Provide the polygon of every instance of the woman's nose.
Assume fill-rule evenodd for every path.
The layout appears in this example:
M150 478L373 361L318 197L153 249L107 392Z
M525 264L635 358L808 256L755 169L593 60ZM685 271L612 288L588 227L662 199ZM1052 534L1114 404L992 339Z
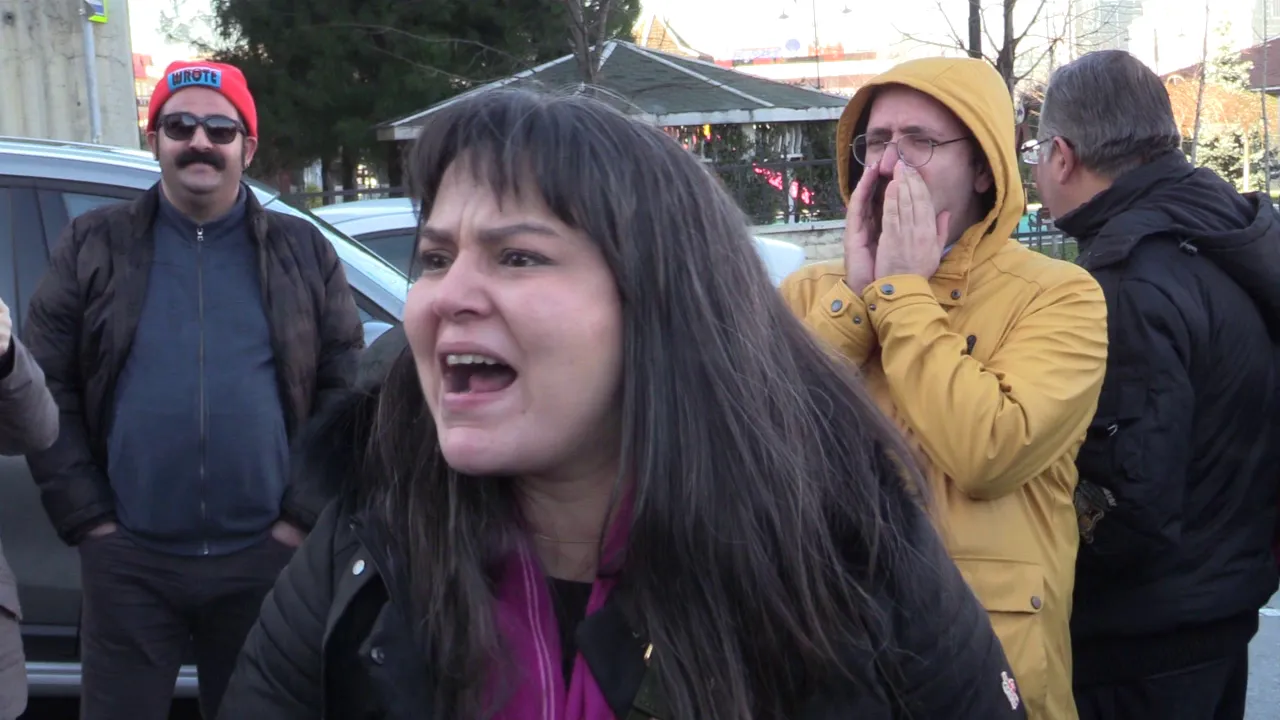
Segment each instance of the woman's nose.
M460 318L468 316L485 314L489 307L487 284L490 280L482 270L471 254L463 252L453 261L448 268L433 279L427 278L431 282L432 304L435 313L443 318Z

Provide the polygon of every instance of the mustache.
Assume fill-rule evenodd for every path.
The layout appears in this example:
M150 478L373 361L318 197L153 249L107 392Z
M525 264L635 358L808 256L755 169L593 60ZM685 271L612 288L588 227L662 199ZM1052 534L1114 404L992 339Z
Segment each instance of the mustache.
M214 151L201 151L189 148L180 153L175 159L175 163L179 169L183 169L191 165L198 163L206 164L220 171L225 169L226 165L226 161L221 155Z

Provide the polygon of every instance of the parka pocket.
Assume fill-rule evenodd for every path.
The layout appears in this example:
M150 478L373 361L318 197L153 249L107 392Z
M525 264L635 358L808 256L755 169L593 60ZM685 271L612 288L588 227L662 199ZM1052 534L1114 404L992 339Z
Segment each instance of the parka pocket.
M1150 395L1150 381L1148 377L1130 372L1117 374L1107 378L1108 382L1092 421L1088 428L1085 442L1079 451L1076 462L1081 477L1108 480L1132 465L1141 462L1140 448L1123 446L1124 431L1147 415Z
M1045 707L1048 690L1048 662L1045 632L1041 615L1045 603L1043 570L1035 563L996 559L968 559L956 558L955 563L988 614L993 630L1001 643L1023 697L1033 707Z

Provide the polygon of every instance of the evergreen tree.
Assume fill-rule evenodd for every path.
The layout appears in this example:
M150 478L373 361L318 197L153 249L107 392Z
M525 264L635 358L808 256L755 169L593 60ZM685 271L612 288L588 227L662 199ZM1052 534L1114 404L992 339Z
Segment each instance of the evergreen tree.
M1250 113L1242 117L1223 117L1218 123L1203 128L1197 156L1198 164L1211 169L1240 189L1258 190L1265 187L1265 169L1268 164L1261 129L1254 125L1258 115ZM1247 93L1253 67L1251 62L1223 42L1206 67L1206 85L1223 88L1233 93ZM1218 32L1225 38L1229 32L1229 24L1224 24ZM1276 160L1273 150L1270 165L1275 166ZM1248 171L1249 181L1245 182L1246 166ZM1244 107L1254 107L1251 103Z
M354 184L356 164L366 159L379 159L374 125L410 114L463 91L571 52L568 8L564 0L212 0L213 24L220 39L214 58L240 66L257 98L260 124L259 172L295 169L320 158L326 165L340 159L346 187ZM639 0L611 0L605 37L628 34L639 14ZM582 0L589 10L603 0Z
M1226 23L1220 27L1219 34L1224 40L1223 44L1218 48L1206 67L1206 77L1208 81L1227 87L1235 89L1247 89L1252 69L1252 62L1246 60L1238 50L1234 50L1226 41L1230 31L1230 24Z

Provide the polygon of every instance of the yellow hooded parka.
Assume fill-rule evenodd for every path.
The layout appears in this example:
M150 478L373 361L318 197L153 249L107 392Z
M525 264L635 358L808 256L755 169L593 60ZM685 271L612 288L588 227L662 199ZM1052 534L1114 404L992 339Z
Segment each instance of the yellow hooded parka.
M1072 664L1069 625L1079 533L1073 499L1077 478L1074 460L1096 407L1105 369L1107 340L1105 301L1100 287L1084 269L1031 251L1010 238L1026 208L1015 146L1014 109L1003 79L984 60L933 58L903 63L871 81L849 102L836 130L841 191L846 203L862 169L851 161L851 141L864 122L878 86L905 85L941 101L970 129L992 166L996 201L988 216L961 235L932 278L902 275L878 279L866 288L848 288L842 260L805 266L782 285L784 299L821 339L860 367L869 390L922 458L933 492L935 521L951 555L988 613L1009 659L1031 720L1074 720L1077 716L1071 689Z

